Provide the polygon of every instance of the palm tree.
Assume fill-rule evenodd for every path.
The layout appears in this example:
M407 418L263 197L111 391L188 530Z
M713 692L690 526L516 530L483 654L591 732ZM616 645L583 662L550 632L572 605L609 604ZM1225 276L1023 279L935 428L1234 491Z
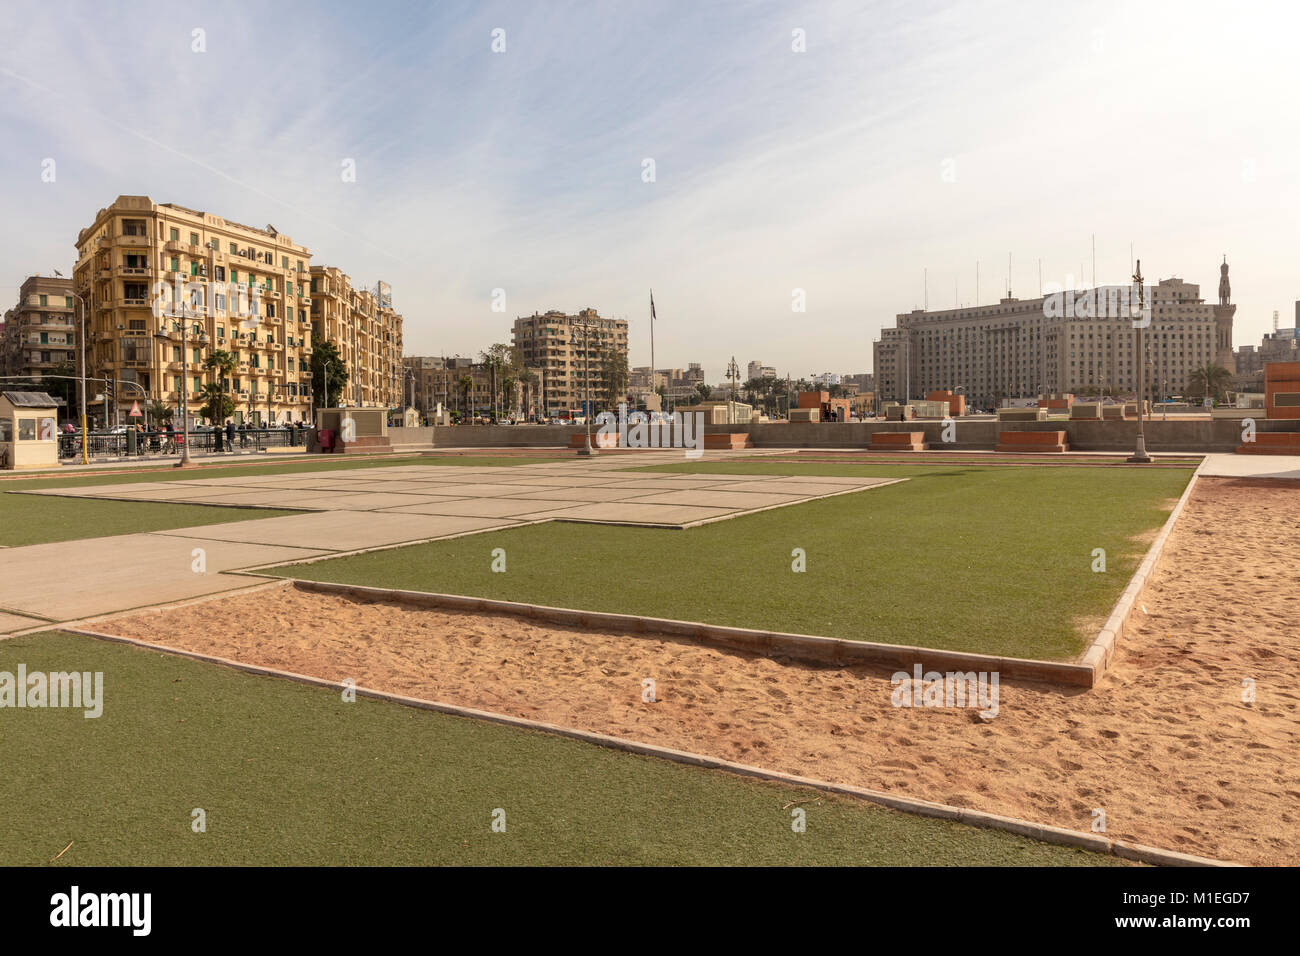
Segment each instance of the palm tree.
M539 378L536 372L531 369L525 368L519 373L519 381L522 383L524 396L523 403L525 411L532 408L531 397L539 382Z
M169 421L173 420L175 414L174 409L167 403L156 399L150 401L146 410L148 416L154 427L160 427Z
M1210 397L1216 400L1221 400L1224 392L1231 382L1232 374L1225 368L1213 363L1197 368L1188 374L1187 385L1189 393L1198 393L1204 397Z
M474 384L472 376L467 374L461 377L458 382L458 387L462 395L463 406L465 417L472 417L472 411L470 408L470 398Z

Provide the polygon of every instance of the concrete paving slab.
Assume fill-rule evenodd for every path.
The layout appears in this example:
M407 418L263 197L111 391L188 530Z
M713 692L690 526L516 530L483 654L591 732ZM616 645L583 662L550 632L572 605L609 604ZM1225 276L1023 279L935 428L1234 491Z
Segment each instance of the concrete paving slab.
M231 524L179 529L164 534L185 538L244 542L255 544L279 544L292 547L340 551L384 546L512 525L510 519L451 516L432 516L378 512L356 512L330 511L252 520Z
M1244 454L1213 454L1207 455L1200 469L1200 475L1210 477L1268 478L1279 479L1300 479L1300 456Z
M289 547L275 544L236 544L205 538L201 540L155 534L134 534L0 550L0 605L60 621L186 598L249 585L249 578L220 574L227 570L318 555L324 551ZM194 548L204 548L207 573L193 572Z
M555 502L538 499L500 498L459 498L386 509L383 513L422 514L431 515L456 515L482 517L518 517L555 509Z
M587 502L601 502L640 499L655 492L646 488L613 488L594 486L575 488L555 487L541 487L523 488L508 497L512 499L530 499L561 503L566 502L582 503Z
M491 497L506 496L519 493L520 488L514 485L483 482L478 484L467 484L443 485L436 486L430 490L436 494L463 497Z
M686 490L655 493L634 500L639 504L664 504L691 505L744 510L753 510L798 502L805 499L797 495L741 491L722 491L711 489L686 489Z
M673 527L733 514L736 509L726 508L657 504L642 504L634 502L612 502L578 505L571 508L535 514L534 518L553 517L559 520L576 520L597 523L640 524Z
M713 490L724 491L746 491L755 492L760 491L781 494L789 494L805 497L816 497L842 493L853 490L852 486L830 483L776 480L766 482L752 483L739 482L714 486ZM889 481L891 479L862 479L860 486L863 490L872 487L877 483Z
M43 622L37 619L9 613L0 612L0 636L18 631L41 626Z

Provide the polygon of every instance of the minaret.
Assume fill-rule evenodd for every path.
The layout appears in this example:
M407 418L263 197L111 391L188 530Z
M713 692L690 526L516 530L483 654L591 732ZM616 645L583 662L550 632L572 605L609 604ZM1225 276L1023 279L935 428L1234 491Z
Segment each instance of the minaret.
M1225 256L1220 268L1219 295L1219 304L1212 307L1216 326L1216 353L1215 362L1232 373L1237 374L1232 343L1232 327L1236 306L1231 303L1231 291L1229 277L1229 268Z

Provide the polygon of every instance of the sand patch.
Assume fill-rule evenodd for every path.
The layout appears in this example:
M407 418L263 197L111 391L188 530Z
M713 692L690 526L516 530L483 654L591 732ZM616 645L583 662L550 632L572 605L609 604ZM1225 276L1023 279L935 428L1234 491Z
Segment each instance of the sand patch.
M1300 864L1300 627L1296 625L1295 564L1286 547L1300 532L1300 483L1202 478L1172 536L1158 576L1144 599L1150 615L1132 629L1101 685L1090 691L1003 683L998 717L985 723L969 710L895 708L888 672L870 668L818 668L704 648L672 640L582 631L508 617L413 609L285 589L256 595L256 612L217 601L160 612L137 613L97 625L99 630L338 681L351 677L358 685L621 736L813 777L919 797L1086 831L1094 808L1105 809L1110 836L1191 853L1255 864ZM1259 702L1243 705L1241 681L1255 680ZM658 703L642 702L644 678L655 680Z

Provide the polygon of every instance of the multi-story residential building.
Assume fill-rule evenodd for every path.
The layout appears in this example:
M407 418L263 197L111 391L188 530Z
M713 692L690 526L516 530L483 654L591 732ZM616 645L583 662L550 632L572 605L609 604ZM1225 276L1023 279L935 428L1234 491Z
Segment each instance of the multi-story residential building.
M79 340L80 307L72 294L72 279L37 275L27 278L20 287L17 305L7 312L0 326L0 375L39 378L54 371L61 364L75 361Z
M78 235L72 288L87 302L88 375L107 380L109 399L99 409L102 420L111 420L138 399L152 399L175 407L186 398L191 415L197 415L205 384L216 382L216 373L201 367L211 350L229 351L237 362L226 388L235 400L235 420L256 423L309 419L311 412L309 367L312 350L308 318L310 251L269 226L262 230L174 204L156 204L148 196L119 196ZM209 343L201 347L192 330L207 334ZM182 317L190 330L182 341Z
M1105 287L1087 292L1090 302L1110 303L1105 307L1073 307L1075 293L1020 300L1009 295L995 304L929 312L920 310L898 315L895 327L884 329L874 347L874 371L881 401L921 398L934 389L961 389L975 405L993 406L1008 398L1031 398L1052 392L1135 394L1139 360L1148 364L1148 395L1181 394L1187 389L1187 376L1195 369L1216 362L1230 369L1233 313L1226 263L1222 264L1218 305L1204 302L1198 286L1173 277L1144 289L1151 320L1143 335L1144 356L1136 356L1132 318L1114 305L1129 291L1124 287Z
M763 365L760 361L755 360L749 362L747 368L747 380L753 380L765 378L777 378L776 367Z
M348 381L339 401L346 406L395 408L404 403L404 369L402 357L403 317L395 312L386 300L381 302L378 289L357 288L345 273L333 266L312 266L310 270L311 326L315 342L333 342L348 373Z
M602 395L603 367L608 358L619 354L626 363L628 348L628 324L626 320L602 318L594 309L587 308L573 316L555 310L515 319L512 332L512 344L518 349L524 366L539 370L542 379L540 409L544 415L556 415L565 411L581 409L588 393L594 406L606 404Z

